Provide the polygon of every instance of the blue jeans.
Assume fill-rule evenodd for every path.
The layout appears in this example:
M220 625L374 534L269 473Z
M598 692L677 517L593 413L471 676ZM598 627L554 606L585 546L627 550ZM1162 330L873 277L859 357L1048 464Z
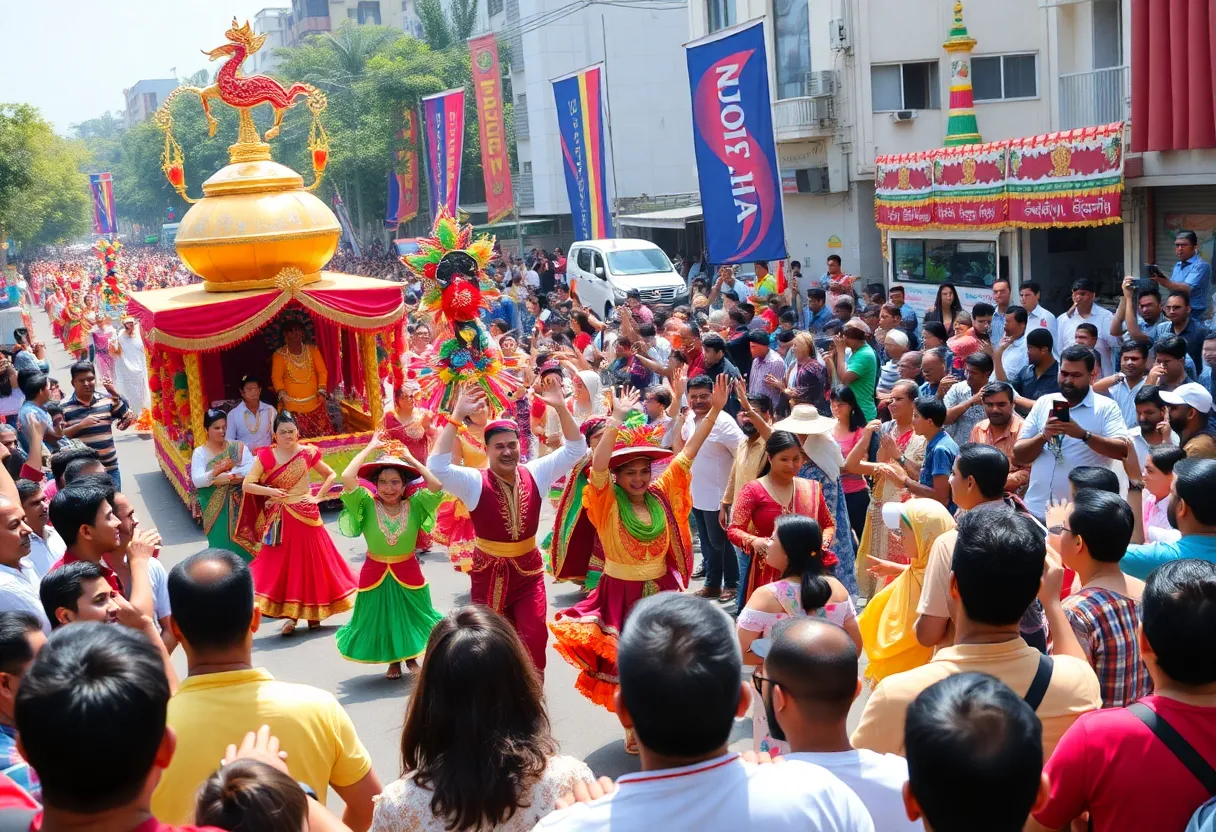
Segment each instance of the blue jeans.
M718 522L718 510L708 510L694 509L693 513L701 546L702 557L705 568L705 586L712 589L720 589L724 586L733 589L738 587L738 562L727 539L725 531Z
M118 468L115 468L106 472L112 481L116 491L121 491L121 475Z
M752 556L748 554L740 548L735 547L739 577L739 583L736 607L736 615L740 613L744 607L749 590L749 575Z

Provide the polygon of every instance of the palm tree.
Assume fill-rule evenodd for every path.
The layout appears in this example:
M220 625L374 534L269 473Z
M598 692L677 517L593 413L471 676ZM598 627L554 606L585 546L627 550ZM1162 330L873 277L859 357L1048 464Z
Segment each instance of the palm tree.
M462 46L472 34L476 24L477 0L448 0L449 9L445 12L443 0L418 0L416 7L423 30L425 40L432 49L441 50L456 46Z
M337 30L325 33L323 42L333 53L337 59L343 81L347 82L363 75L368 61L381 47L395 38L398 34L388 27L367 25L357 26L345 21Z

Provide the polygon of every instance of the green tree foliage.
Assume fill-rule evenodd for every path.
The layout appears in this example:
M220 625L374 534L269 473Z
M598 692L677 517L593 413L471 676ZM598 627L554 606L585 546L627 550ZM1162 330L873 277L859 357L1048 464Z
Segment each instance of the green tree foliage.
M25 246L33 246L57 243L85 233L89 227L91 208L87 178L82 171L89 157L82 143L58 136L35 108L27 105L0 104L0 239L12 239Z
M327 201L337 187L365 241L380 232L387 199L386 174L395 151L401 149L397 134L403 127L405 110L418 111L421 97L470 84L469 56L462 39L455 47L438 51L422 41L393 28L345 23L335 31L277 51L282 61L274 74L281 83L308 82L327 93L328 106L322 118L330 141L329 163L318 195ZM171 205L179 219L187 208L166 181L160 166L165 137L150 121L120 133L118 151L112 155L94 129L92 119L79 134L93 154L92 164L110 163L114 172L117 208L121 217L157 229ZM215 137L209 137L197 96L180 93L173 102L174 134L184 150L187 193L199 198L203 181L228 162L228 147L236 141L237 112L215 101L211 107L220 124ZM308 145L311 116L301 98L286 115L280 135L271 144L275 159L302 173L307 184L312 180ZM480 148L475 103L471 93L467 96L464 153L465 180L480 182ZM255 122L264 131L273 115L265 104L254 111ZM468 8L475 9L474 0L462 0Z

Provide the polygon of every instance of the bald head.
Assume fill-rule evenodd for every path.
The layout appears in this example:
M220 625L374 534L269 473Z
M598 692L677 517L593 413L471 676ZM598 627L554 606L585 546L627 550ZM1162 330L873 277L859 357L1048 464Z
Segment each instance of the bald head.
M764 660L764 672L777 684L790 693L807 719L845 719L856 693L858 684L858 650L851 637L840 627L819 618L798 618L780 621L773 630L771 646Z
M182 561L171 570L168 581L168 588L174 621L186 645L194 651L227 650L244 644L250 636L254 614L254 593L252 576L246 563L233 552L217 548L209 548Z

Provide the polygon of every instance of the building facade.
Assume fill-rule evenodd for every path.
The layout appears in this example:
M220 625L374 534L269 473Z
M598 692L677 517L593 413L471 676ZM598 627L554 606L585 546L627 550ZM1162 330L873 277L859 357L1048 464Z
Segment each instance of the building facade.
M292 8L264 8L256 14L253 23L253 30L258 35L267 37L261 49L251 57L245 67L247 74L265 74L273 72L280 62L274 50L291 45Z
M382 25L404 30L417 35L421 32L413 0L292 0L289 45L295 45L310 34L332 31L347 20L359 25Z
M626 206L695 202L697 185L691 128L691 105L682 45L687 34L683 10L656 10L598 4L580 9L566 0L488 0L489 28L499 35L501 61L509 62L519 169L512 174L519 211L537 233L526 238L525 245L568 245L572 240L572 228L552 81L596 63L603 63L607 157L606 175L616 215ZM617 233L674 234L663 246L675 253L675 231L684 232L683 219L674 227L658 225L615 228Z
M134 85L123 91L126 103L126 126L130 128L150 118L179 84L176 79L151 79L137 81Z
M886 245L874 221L875 157L941 148L946 133L950 92L950 57L942 46L955 18L955 0L728 0L689 0L690 37L697 38L727 26L762 17L766 20L775 129L783 181L786 229L791 257L804 261L804 270L818 275L828 254L840 254L846 271L877 282L908 279L899 269L901 253L916 247L946 258L986 248L994 266L988 282L998 273L1016 281L1038 280L1049 307L1068 307L1068 286L1075 277L1095 278L1104 298L1116 298L1123 274L1137 274L1150 254L1168 274L1173 262L1173 229L1180 222L1216 224L1216 150L1186 146L1137 151L1131 120L1137 65L1132 56L1132 14L1161 13L1161 6L1133 0L1012 0L965 3L965 24L976 43L969 57L978 129L985 143L1124 121L1127 153L1122 224L1086 228L910 234L889 233ZM1146 58L1163 47L1144 50Z

